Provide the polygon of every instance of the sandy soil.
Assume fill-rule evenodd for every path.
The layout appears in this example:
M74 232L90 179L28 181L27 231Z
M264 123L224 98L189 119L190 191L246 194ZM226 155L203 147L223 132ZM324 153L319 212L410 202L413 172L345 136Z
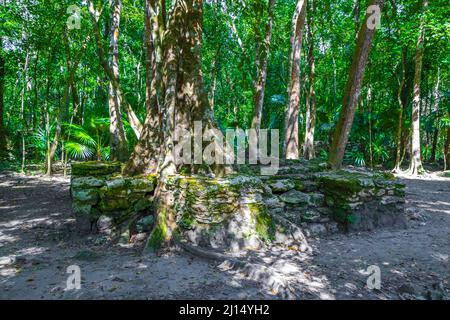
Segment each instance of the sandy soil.
M148 253L142 256L137 249L126 245L111 245L101 235L82 236L75 233L67 180L61 177L23 176L10 173L0 173L0 299L277 299L281 298L314 299L449 299L450 213L450 179L433 174L419 179L400 178L407 186L407 209L410 217L409 228L402 230L379 230L375 232L346 235L341 234L326 238L309 240L314 250L311 256L296 251L276 248L250 253L244 258L248 267L232 268L227 264L203 260L177 250L158 256ZM66 267L77 264L81 268L82 281L80 290L66 290ZM368 276L365 272L373 264L381 269L381 290L368 290L366 283Z

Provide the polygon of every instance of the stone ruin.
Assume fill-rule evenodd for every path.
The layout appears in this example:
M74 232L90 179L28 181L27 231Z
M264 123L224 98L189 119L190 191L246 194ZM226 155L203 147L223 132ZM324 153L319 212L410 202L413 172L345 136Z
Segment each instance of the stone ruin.
M404 185L398 183L392 174L349 169L331 171L325 163L317 161L293 161L284 164L275 176L258 176L252 173L234 175L224 178L214 178L202 176L186 176L180 175L169 177L164 185L165 189L172 192L173 197L171 205L177 225L175 238L195 246L227 250L258 249L265 245L276 243L287 245L298 244L301 251L308 250L307 238L328 235L341 232L368 231L383 227L406 227L404 211ZM153 199L158 180L156 176L125 177L121 175L122 164L114 162L87 162L72 164L71 194L73 201L73 209L80 231L103 232L130 240L134 235L148 233L155 228L161 230L153 233L161 235L164 231L164 226L155 226ZM151 239L150 244L157 246L158 239Z

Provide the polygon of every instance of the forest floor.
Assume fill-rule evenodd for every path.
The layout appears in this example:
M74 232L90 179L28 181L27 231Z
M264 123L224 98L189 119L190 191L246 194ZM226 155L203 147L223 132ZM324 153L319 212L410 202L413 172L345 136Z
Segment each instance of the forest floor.
M408 229L384 230L347 235L341 234L319 239L311 239L312 256L278 248L253 253L247 258L251 263L251 268L231 268L225 264L196 258L177 250L158 256L149 253L141 256L132 246L106 243L101 236L80 236L75 233L69 191L69 180L62 177L22 176L14 173L0 172L0 299L275 299L284 298L311 299L449 299L450 211L450 179L433 174L418 178L399 177L407 186L407 211L410 218ZM81 290L66 290L66 267L77 264L81 270ZM368 276L365 272L373 264L381 269L381 290L370 290L365 286Z

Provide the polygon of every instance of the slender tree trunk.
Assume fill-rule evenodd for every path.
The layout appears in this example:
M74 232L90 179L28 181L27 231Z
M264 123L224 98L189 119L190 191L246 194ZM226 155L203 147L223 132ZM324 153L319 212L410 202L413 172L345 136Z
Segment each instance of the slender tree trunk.
M360 22L361 4L361 0L353 0L353 15L355 30L355 37L357 40L359 29L360 31Z
M290 42L291 43L290 66L289 103L285 117L285 130L284 153L286 159L299 159L299 128L298 123L300 103L300 92L301 88L300 77L301 53L303 32L305 21L307 5L307 0L298 0L292 21L292 32Z
M425 21L422 15L420 26L419 35L417 42L415 62L414 93L413 91L412 120L412 128L411 156L410 169L409 167L410 174L414 176L423 173L424 169L423 169L421 156L420 125L421 86L422 64L424 51L425 29ZM423 0L423 15L428 5L428 0Z
M376 28L372 28L368 21L371 14L366 12L366 16L359 32L352 64L345 92L340 115L334 134L332 143L330 148L329 161L330 165L334 168L341 168L346 147L353 122L356 109L360 96L361 86L365 68L367 62ZM384 0L371 0L369 5L378 5L381 11L384 4Z
M146 51L146 101L145 99L147 114L141 136L136 146L132 155L125 168L124 173L128 175L144 174L151 174L157 172L161 154L162 133L161 122L162 122L158 97L158 88L162 79L161 70L161 57L159 57L162 51L162 45L159 30L165 27L160 25L164 19L154 16L163 14L160 2L153 0L146 0L145 17L145 29L144 40Z
M21 106L20 111L21 133L22 153L21 172L22 173L26 172L25 171L26 152L25 137L27 129L27 126L25 114L25 98L28 87L28 76L29 56L29 52L27 49L26 53L25 62L23 70L23 74L24 76L22 89L21 94Z
M450 168L450 127L448 127L447 130L447 135L445 144L444 149L444 170L446 170Z
M110 156L111 160L115 160L126 161L128 153L122 119L122 110L121 106L125 106L129 122L137 138L139 139L142 131L142 125L127 100L120 87L119 73L118 62L119 64L118 42L120 22L121 6L121 0L113 0L111 4L111 9L109 57L109 64L106 60L98 22L100 13L96 10L92 1L88 0L87 2L93 26L93 30L96 42L99 62L109 80L109 99L108 99L110 115Z
M438 70L437 81L435 89L433 93L433 108L432 113L433 111L437 118L437 115L439 111L439 104L440 96L439 92L440 82L440 70L438 67ZM436 123L433 133L432 142L432 148L430 158L431 163L436 161L436 153L439 137L439 125Z
M5 72L5 62L2 42L2 38L0 36L0 160L7 158L7 150L6 131L4 125L4 119L3 115L4 111L4 94Z
M315 11L314 0L311 0L311 13L308 17L308 31L309 49L309 53L308 57L310 74L309 77L309 91L307 99L306 120L306 127L304 147L304 159L310 160L315 158L314 135L315 131L316 115L316 95L314 86L315 76L315 69L314 46L314 15Z
M398 124L397 132L396 137L396 155L395 164L393 172L399 172L401 169L401 139L403 127L403 119L404 105L403 94L405 86L406 80L406 61L407 49L405 46L402 50L401 65L401 77L399 81L399 86L397 94L397 99L399 107Z
M373 157L373 149L372 142L373 144L372 121L372 90L370 86L371 85L369 85L367 93L367 98L368 118L368 123L369 143L369 159L370 167L372 170L374 166Z
M74 81L75 75L89 41L89 37L87 37L84 42L81 49L77 56L75 62L71 56L69 44L66 41L65 46L66 46L67 66L67 76L65 86L61 107L58 112L55 131L52 144L50 149L49 160L47 164L47 175L51 175L52 171L52 162L55 156L59 142L63 122L67 116L69 103L70 99L69 99L71 90L76 93ZM74 107L74 113L77 111ZM65 35L65 39L67 39L67 35Z
M218 71L219 67L218 68L221 51L221 44L219 44L216 51L216 55L215 56L212 64L211 77L211 83L209 93L209 103L212 110L214 111L215 103L215 95L217 84Z
M265 32L265 36L261 48L257 52L257 75L255 83L254 105L254 109L252 121L252 128L256 130L258 137L261 126L262 115L267 75L267 68L269 55L270 45L272 35L274 16L274 12L275 0L269 0L268 7L268 19Z

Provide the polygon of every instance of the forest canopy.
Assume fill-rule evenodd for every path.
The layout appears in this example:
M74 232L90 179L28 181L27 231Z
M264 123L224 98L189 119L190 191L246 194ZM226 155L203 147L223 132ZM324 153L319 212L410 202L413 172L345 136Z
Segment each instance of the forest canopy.
M450 32L448 0L404 0L369 1L359 0L297 0L208 0L118 0L106 1L0 0L0 157L24 171L29 164L44 163L48 175L52 170L52 163L86 160L119 160L127 163L129 173L138 173L161 161L160 146L167 144L167 132L172 112L189 115L190 121L212 111L214 125L224 131L230 128L280 129L280 153L288 159L321 157L337 168L343 163L374 168L398 169L410 163L411 173L421 173L423 161L436 164L445 169L450 168L449 38ZM371 5L379 6L381 16L376 28L370 28ZM179 96L173 98L170 93L171 79L179 82L173 85ZM186 91L190 82L194 89L192 94ZM171 98L177 108L171 110Z

